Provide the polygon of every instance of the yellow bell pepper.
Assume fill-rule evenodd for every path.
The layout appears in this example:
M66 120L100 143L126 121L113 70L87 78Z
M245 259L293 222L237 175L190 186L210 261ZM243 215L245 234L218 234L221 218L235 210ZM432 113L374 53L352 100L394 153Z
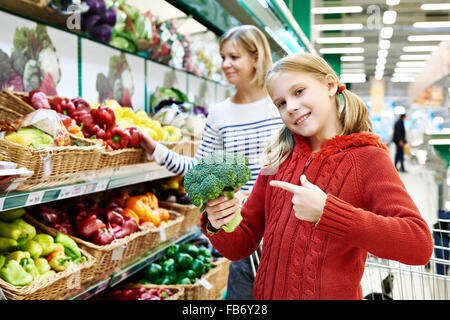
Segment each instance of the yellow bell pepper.
M150 128L142 128L143 132L145 133L153 139L153 140L158 141L159 139L159 133L157 133L154 129Z
M163 126L163 140L166 141L177 141L181 140L181 131L179 128L172 126Z
M130 118L134 119L135 118L135 114L132 108L128 107L124 107L123 106L122 111L123 109L122 118Z
M105 105L106 106L110 108L114 111L116 118L116 120L120 120L122 117L123 113L123 109L120 105L116 100L111 99L107 101Z
M164 133L161 125L159 121L153 120L152 119L149 123L144 126L144 132L146 128L147 129L151 129L155 131L157 135L154 139L152 136L153 139L157 141L162 139ZM149 135L151 136L150 133Z
M98 109L98 108L100 105L100 103L98 103L94 102L90 104L90 108L93 109Z
M116 122L120 127L125 128L132 126L136 125L135 124L133 120L134 119L127 119L123 118L117 121L116 119Z

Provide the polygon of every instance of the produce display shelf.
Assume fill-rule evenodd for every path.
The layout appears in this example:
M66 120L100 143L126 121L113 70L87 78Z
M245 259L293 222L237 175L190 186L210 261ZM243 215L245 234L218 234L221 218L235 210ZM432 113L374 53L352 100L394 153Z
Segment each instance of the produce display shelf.
M153 262L159 259L164 253L167 248L168 247L173 244L178 244L188 242L202 235L201 230L199 226L193 226L191 229L185 230L182 234L167 240L150 249L143 254L130 264L123 268L118 272L114 273L109 277L91 285L87 288L82 290L71 297L67 300L86 300L94 296L100 292L115 285L135 274Z
M173 176L174 174L163 167L152 162L133 165L124 166L99 172L84 173L85 181L78 183L24 192L18 192L4 193L0 194L0 211L30 206L39 204L103 191L120 187Z

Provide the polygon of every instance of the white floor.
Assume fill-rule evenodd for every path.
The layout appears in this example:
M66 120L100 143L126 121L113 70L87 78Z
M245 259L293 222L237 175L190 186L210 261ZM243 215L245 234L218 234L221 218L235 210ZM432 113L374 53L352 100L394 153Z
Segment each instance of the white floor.
M428 266L412 266L404 265L394 261L383 260L370 255L366 264L366 269L362 280L363 296L373 293L384 293L382 283L388 275L392 275L391 286L392 290L388 295L395 300L450 300L450 275L445 276L436 273L436 262L442 262L448 265L450 261L440 261L435 258L434 254ZM435 173L428 168L413 161L406 157L405 165L406 173L400 172L400 176L413 200L431 229L438 217L438 188L435 178Z

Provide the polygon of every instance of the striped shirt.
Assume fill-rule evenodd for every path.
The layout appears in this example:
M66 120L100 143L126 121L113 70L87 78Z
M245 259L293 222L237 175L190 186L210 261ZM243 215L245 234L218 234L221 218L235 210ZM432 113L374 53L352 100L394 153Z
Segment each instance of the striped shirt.
M202 136L202 140L195 154L194 158L183 156L166 148L161 144L157 144L155 151L153 155L156 162L165 167L170 171L178 175L184 175L203 157L216 150L224 150L231 153L236 152L245 155L249 160L248 166L252 174L251 178L246 185L242 186L242 191L249 191L255 182L261 167L260 160L260 156L265 148L267 139L278 131L283 124L278 111L269 97L247 104L238 104L231 102L230 98L217 104L211 109L207 118L206 125Z

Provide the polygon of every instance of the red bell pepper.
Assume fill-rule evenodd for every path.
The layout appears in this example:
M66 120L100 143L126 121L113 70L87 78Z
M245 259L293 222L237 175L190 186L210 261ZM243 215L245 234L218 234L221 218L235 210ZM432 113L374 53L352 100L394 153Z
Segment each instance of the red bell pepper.
M129 140L128 141L128 147L135 148L133 147L138 147L140 144L140 142L143 137L142 131L141 131L137 128L131 127L126 128L130 136Z
M101 220L97 218L97 215L93 214L95 215L91 215L84 219L79 222L76 226L76 230L78 235L82 236L85 240L90 240L91 238L94 234L96 230L101 228L105 228L107 226Z
M106 133L106 140L111 147L115 150L126 148L128 144L129 137L129 133L124 129L117 125L115 125L109 129Z
M72 101L66 98L58 97L56 97L52 99L50 103L52 108L53 109L57 112L66 115L72 116L76 108Z
M114 112L111 108L101 105L96 109L92 109L91 113L95 121L102 129L106 130L113 126L115 123L115 116Z
M97 245L106 245L110 243L114 240L114 238L113 234L109 232L106 228L100 228L96 230L95 230L92 237L92 242Z
M30 103L34 109L51 109L51 107L46 95L42 92L39 90L34 90L29 92L29 99Z

